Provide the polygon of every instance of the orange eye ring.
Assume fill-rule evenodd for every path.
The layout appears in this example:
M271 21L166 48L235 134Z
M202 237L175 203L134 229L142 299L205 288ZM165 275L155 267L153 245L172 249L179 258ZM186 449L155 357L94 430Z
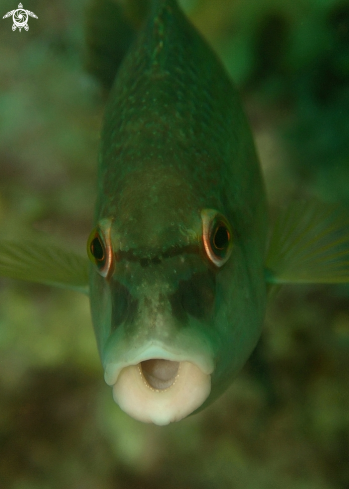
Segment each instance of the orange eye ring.
M113 258L113 251L110 236L111 223L109 219L107 223L102 221L91 233L87 242L87 251L89 258L96 266L98 271L101 276L107 278L110 274L112 272L114 259Z
M232 250L232 241L233 235L231 226L226 217L214 209L204 209L201 213L203 228L202 236L204 248L207 256L209 259L215 266L220 267L224 265L230 257Z

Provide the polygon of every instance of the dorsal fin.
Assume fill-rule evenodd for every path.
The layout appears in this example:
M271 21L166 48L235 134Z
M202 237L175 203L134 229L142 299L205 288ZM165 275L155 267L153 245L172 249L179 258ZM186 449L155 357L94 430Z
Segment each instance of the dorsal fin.
M119 67L124 57L137 34L140 27L143 23L149 11L149 1L145 0L130 0L126 2L122 2L114 0L92 0L87 10L85 26L85 34L87 50L85 63L87 71L93 75L101 84L105 91L108 93L112 85Z

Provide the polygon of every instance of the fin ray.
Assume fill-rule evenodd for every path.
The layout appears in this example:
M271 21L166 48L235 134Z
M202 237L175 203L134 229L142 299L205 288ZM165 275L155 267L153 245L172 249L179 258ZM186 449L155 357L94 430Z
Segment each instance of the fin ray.
M310 202L296 202L290 205L286 210L282 211L275 225L270 239L266 262L266 282L275 284L288 283L342 283L349 282L349 218L344 211L333 205L312 201Z
M88 294L88 259L54 244L49 241L45 243L40 236L40 240L28 239L19 241L13 240L0 240L0 276L50 285L72 289L83 293Z

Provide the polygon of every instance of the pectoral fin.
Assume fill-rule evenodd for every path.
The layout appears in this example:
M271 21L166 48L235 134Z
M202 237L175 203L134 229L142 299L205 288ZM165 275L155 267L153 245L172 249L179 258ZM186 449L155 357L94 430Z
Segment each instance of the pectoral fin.
M85 258L71 251L66 250L48 241L46 243L41 239L27 239L18 241L4 240L0 240L0 276L72 289L83 293L88 294L88 257Z
M328 205L316 202L297 202L290 205L286 210L282 212L277 220L271 235L266 261L266 281L270 284L297 283L342 283L349 282L349 217L344 210L332 205Z

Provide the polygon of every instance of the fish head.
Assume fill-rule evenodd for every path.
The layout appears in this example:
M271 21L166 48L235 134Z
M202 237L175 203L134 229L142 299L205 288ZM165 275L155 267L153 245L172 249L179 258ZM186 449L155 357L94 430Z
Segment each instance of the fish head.
M244 363L255 341L255 334L245 334L242 328L242 318L246 318L249 285L245 275L243 255L234 226L234 218L221 209L206 207L185 178L170 170L162 172L155 166L142 175L132 174L124 184L118 203L112 214L99 220L89 239L88 250L91 260L91 310L107 384L113 386L113 397L121 408L136 419L161 425L180 420L216 397L232 378L232 374Z

